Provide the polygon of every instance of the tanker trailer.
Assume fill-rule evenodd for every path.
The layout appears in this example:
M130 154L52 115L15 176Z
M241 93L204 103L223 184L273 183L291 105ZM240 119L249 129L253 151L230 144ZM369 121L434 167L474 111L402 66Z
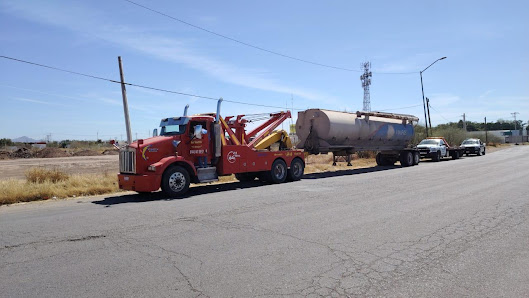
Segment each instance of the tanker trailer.
M350 166L350 155L359 151L377 151L376 160L378 165L392 165L399 159L402 166L409 166L418 165L421 156L417 150L408 146L414 135L414 122L418 121L417 117L411 115L374 112L358 112L354 113L317 109L309 109L298 113L298 118L296 124L296 133L299 139L298 148L303 149L310 154L333 153L334 166L336 162L336 156L345 156Z

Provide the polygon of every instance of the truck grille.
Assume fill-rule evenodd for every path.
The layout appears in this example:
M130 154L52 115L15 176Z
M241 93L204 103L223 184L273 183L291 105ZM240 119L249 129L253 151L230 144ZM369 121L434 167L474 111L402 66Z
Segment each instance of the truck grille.
M135 153L134 149L125 149L120 151L119 160L120 169L120 173L136 173Z

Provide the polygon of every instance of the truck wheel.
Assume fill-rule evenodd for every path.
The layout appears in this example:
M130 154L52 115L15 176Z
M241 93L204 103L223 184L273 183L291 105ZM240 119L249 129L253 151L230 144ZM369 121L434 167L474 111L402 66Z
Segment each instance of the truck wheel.
M188 191L190 183L190 178L189 174L185 168L178 166L174 166L169 168L165 172L162 177L162 181L161 186L163 192L171 197L176 197L182 195Z
M440 161L441 157L441 152L439 151L437 151L432 158L433 161L436 162Z
M459 151L454 151L452 155L452 159L455 159L453 160L459 159Z
M390 162L388 157L383 155L384 154L378 153L377 152L376 158L376 162L378 166L386 166L390 165Z
M485 147L483 150L483 155L485 155L486 151Z
M412 152L405 151L400 154L400 160L401 166L405 167L412 166L414 161L414 158Z
M477 156L481 156L482 154L481 149L482 148L478 149Z
M292 181L296 181L300 180L303 175L304 171L304 164L299 158L295 158L292 162L288 171L288 180Z
M378 154L377 152L376 157L375 159L378 166L383 166L382 156L379 152Z
M242 182L247 182L254 181L257 176L256 174L252 173L236 173L235 175L236 179Z
M274 183L284 183L287 177L287 167L286 163L282 160L278 159L273 162L271 169L268 173L267 181L268 180Z
M418 165L420 162L420 156L419 152L414 152L413 157L414 155L414 160L413 164L416 165Z

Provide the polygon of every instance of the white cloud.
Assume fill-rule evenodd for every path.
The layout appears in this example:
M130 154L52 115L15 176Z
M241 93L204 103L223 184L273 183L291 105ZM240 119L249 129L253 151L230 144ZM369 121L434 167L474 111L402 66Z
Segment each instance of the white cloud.
M485 98L486 97L495 91L495 89L491 89L489 90L488 90L483 93L478 97L483 98Z
M314 101L338 102L336 98L319 92L301 87L289 86L259 74L268 70L242 68L234 65L200 53L188 41L152 34L147 29L121 25L115 25L96 12L78 3L75 7L58 3L36 1L31 3L18 1L12 1L2 4L11 12L33 21L38 21L43 23L57 26L112 43L147 54L162 60L183 64L188 67L208 75L224 82L246 87L286 94ZM86 19L87 14L91 17Z
M430 99L430 104L439 107L452 105L460 100L460 97L456 95L449 94L437 93L427 97Z
M34 103L39 104L57 106L62 106L67 107L67 105L60 104L52 102L47 101L43 101L34 99L17 97L15 98L11 98L18 101Z

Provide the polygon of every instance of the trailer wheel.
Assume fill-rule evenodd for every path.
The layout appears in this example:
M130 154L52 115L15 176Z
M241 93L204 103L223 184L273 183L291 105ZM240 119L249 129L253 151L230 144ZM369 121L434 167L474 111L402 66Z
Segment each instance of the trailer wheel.
M182 195L188 191L190 183L190 177L188 171L182 167L178 166L174 166L169 168L165 172L162 177L162 181L161 186L163 192L171 197L176 197Z
M292 181L296 181L300 180L303 175L304 171L304 164L299 158L295 158L292 162L288 171L288 180Z
M420 156L419 152L414 152L413 157L414 155L414 160L413 164L416 165L418 165L420 162Z
M271 169L267 174L266 176L268 176L266 180L267 180L274 183L284 183L287 177L287 167L286 163L282 160L278 159L273 162Z
M376 156L376 162L378 166L384 166L385 164L384 165L384 160L385 158L383 157L381 153L377 153Z
M441 157L441 152L439 151L437 151L432 158L432 160L436 162L440 161Z
M414 162L414 158L412 152L406 151L405 151L400 154L400 160L401 166L405 167L412 166Z

